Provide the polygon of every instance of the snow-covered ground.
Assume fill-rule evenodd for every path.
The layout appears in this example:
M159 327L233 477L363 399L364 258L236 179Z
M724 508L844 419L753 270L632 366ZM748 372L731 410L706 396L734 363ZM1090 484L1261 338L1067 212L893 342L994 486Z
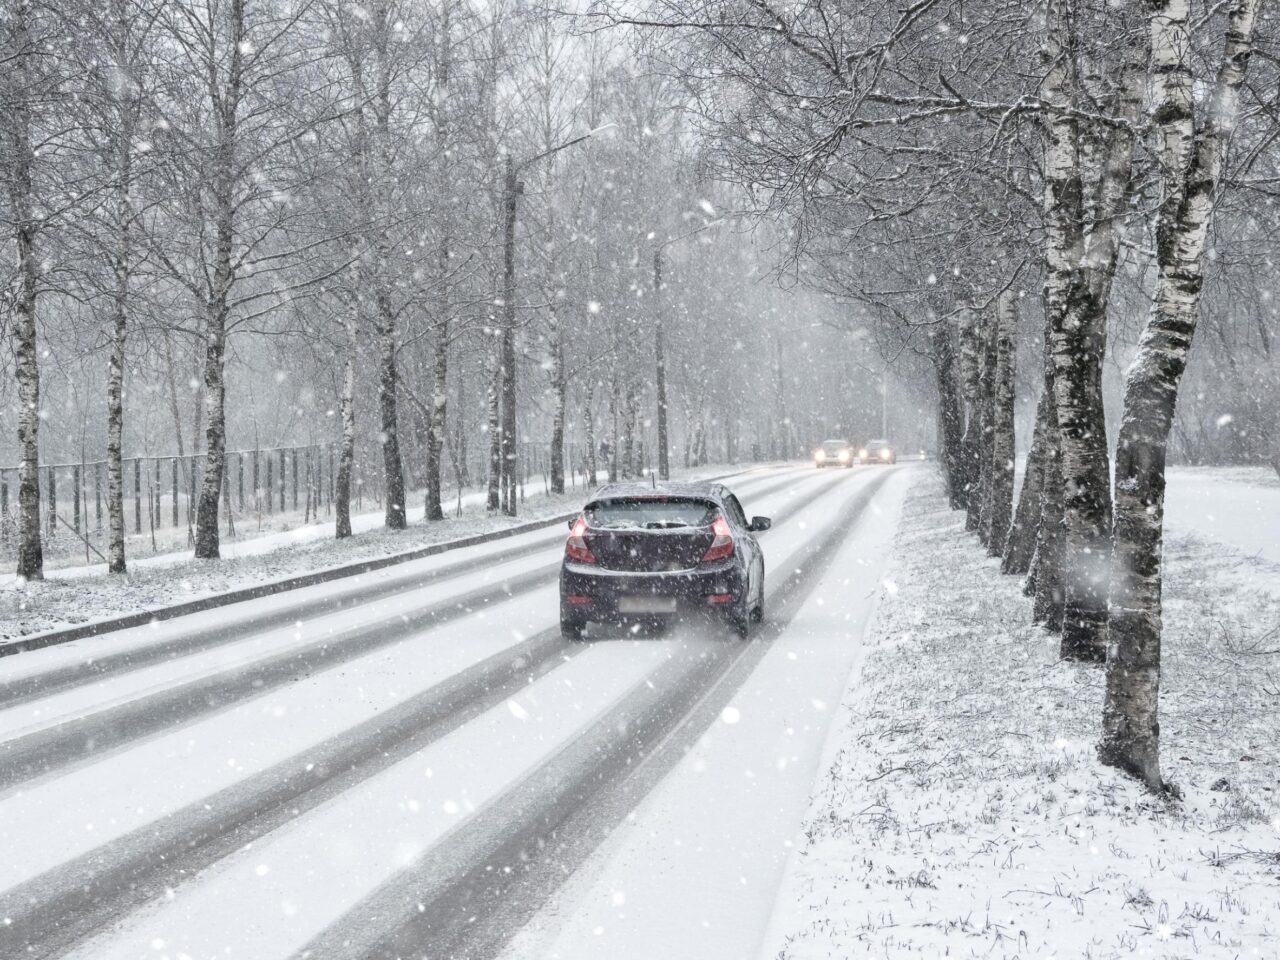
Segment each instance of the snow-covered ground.
M1015 579L1003 577L943 501L940 481L931 477L908 494L894 561L884 583L864 668L845 695L805 825L807 841L796 853L759 956L763 958L934 957L1276 957L1280 949L1280 682L1276 601L1258 580L1277 569L1266 558L1250 558L1204 536L1171 535L1166 551L1166 607L1162 712L1165 771L1187 794L1182 804L1157 800L1095 760L1103 679L1098 668L1059 662L1056 639L1028 623L1028 603ZM1172 527L1204 521L1193 506L1201 500L1230 517L1233 499L1253 500L1255 486L1176 475L1170 482ZM1214 527L1214 533L1247 548L1248 524Z
M1187 794L1181 805L1164 805L1094 760L1101 677L1095 668L1058 663L1055 643L1027 622L1027 601L946 509L932 464L825 473L801 466L759 468L729 480L748 512L777 518L764 537L769 617L750 644L693 623L656 635L570 644L558 636L556 573L566 531L558 525L224 608L0 659L0 955L93 960L429 956L530 960L547 958L1054 957L1280 956L1280 771L1276 564L1188 525L1168 538L1164 723L1166 772ZM1213 495L1229 500L1234 477Z
M1280 565L1280 478L1269 468L1249 468L1171 467L1167 473L1166 504L1166 527L1170 534L1194 534L1202 538L1222 542L1245 554L1258 556Z
M356 537L335 541L333 519L268 533L223 540L220 561L194 561L189 550L129 559L129 573L123 578L109 577L103 564L65 567L47 571L44 583L25 583L8 573L0 575L0 642L71 625L152 609L309 572L384 557L457 538L509 528L515 525L568 512L582 503L582 489L569 490L562 496L548 495L538 482L532 485L516 519L486 513L484 490L463 495L461 516L450 509L445 522L425 523L421 506L409 510L410 528L399 533L385 530L381 511L353 515L352 524ZM768 468L740 465L713 465L672 471L675 476L693 478Z

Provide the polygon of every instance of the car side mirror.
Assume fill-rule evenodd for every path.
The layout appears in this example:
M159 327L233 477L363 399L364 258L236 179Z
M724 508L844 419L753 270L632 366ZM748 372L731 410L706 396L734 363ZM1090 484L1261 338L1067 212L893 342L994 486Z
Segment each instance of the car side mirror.
M567 525L569 529L573 528L576 522L577 516L568 518Z
M772 522L770 518L761 516L755 516L750 520L749 530L753 532L761 532L770 529Z

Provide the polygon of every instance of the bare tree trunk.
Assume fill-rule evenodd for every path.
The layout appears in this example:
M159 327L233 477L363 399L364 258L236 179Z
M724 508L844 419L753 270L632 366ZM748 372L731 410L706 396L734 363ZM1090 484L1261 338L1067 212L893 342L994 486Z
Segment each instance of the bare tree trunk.
M43 580L43 553L41 537L39 469L40 379L37 346L37 304L39 273L36 249L37 226L33 209L33 170L36 160L31 141L31 114L28 99L34 80L30 64L33 53L28 23L29 5L23 1L11 6L11 26L15 56L4 69L8 72L7 83L6 153L10 153L9 198L13 217L17 264L13 333L18 400L19 487L18 491L19 523L17 575L28 580Z
M635 396L634 385L628 376L623 399L622 413L623 421L622 425L623 433L621 449L621 471L623 479L628 479L634 476L634 463L635 441L634 429L635 421Z
M236 176L239 105L242 94L246 19L243 0L232 0L228 10L231 45L227 79L223 89L211 88L209 92L216 113L217 139L213 184L216 246L209 296L205 306L205 330L206 346L204 379L206 422L205 469L196 516L195 557L199 559L219 558L219 512L225 462L225 392L224 367L229 294L234 278L233 250L236 207L234 193Z
M992 311L982 311L979 332L979 354L980 374L978 394L978 425L977 450L978 454L977 497L977 532L979 540L984 546L990 547L992 540L993 469L995 384L997 361L996 333L998 325L997 319Z
M489 434L489 465L487 510L492 513L501 509L502 469L502 427L500 414L501 384L501 337L496 329L492 335L493 339L486 356L489 367L487 381L487 423Z
M1002 562L1002 573L1009 575L1024 575L1029 573L1038 533L1044 484L1048 406L1052 400L1043 390L1038 404L1032 439L1017 507L1006 541Z
M1103 762L1133 774L1154 791L1166 788L1160 770L1158 707L1162 635L1161 562L1166 450L1180 383L1198 319L1206 240L1226 147L1237 114L1239 90L1246 76L1260 0L1235 0L1230 7L1224 54L1207 118L1196 130L1188 0L1170 0L1151 4L1150 20L1156 153L1164 185L1156 223L1157 281L1151 310L1127 379L1117 455L1115 546L1110 627L1112 652L1108 659L1100 757Z
M1073 269L1080 263L1083 252L1082 224L1084 208L1078 128L1076 116L1066 109L1046 114L1043 171L1043 205L1046 233L1045 247L1046 275L1044 292L1045 314L1045 384L1053 400L1048 422L1052 459L1046 466L1039 535L1033 565L1035 573L1034 618L1056 633L1060 631L1063 596L1063 464L1056 383L1054 331L1064 327L1067 305L1067 293ZM1042 55L1045 70L1040 93L1045 101L1065 107L1071 106L1076 83L1072 13L1068 0L1047 0Z
M980 327L976 313L966 309L961 315L960 330L960 389L964 411L964 429L961 442L961 477L967 530L978 530L981 507L980 484L980 454L981 441L980 404L982 357Z
M1139 124L1149 58L1144 33L1122 20L1120 68L1111 99L1119 124L1102 125L1058 118L1049 124L1075 139L1077 146L1063 153L1074 159L1076 169L1068 179L1070 186L1057 197L1069 202L1045 212L1064 220L1055 231L1066 240L1049 264L1061 300L1049 314L1051 323L1046 345L1056 369L1054 379L1064 491L1065 563L1062 656L1099 662L1105 657L1112 501L1102 384L1107 308L1131 191L1134 130ZM1066 83L1048 94L1057 102L1071 102ZM1072 27L1064 20L1057 23L1062 35L1069 38Z
M15 355L19 405L18 438L20 457L18 500L19 508L19 539L17 575L28 580L43 580L43 560L40 521L39 457L38 435L40 418L40 376L37 357L36 308L38 282L34 245L35 230L28 216L21 216L17 231L19 277L14 324Z
M553 417L550 450L550 491L555 494L563 494L565 490L564 459L564 440L567 399L567 381L564 359L565 350L564 337L564 325L558 315L553 292L551 299L552 345L552 362L551 377L553 396Z
M441 479L443 443L447 426L448 380L448 340L450 333L450 320L447 313L441 315L436 324L436 341L433 361L431 414L428 425L426 493L426 519L430 521L443 520Z
M506 515L515 516L517 512L516 475L518 469L516 389L515 316L515 233L518 198L523 186L517 178L513 160L508 156L504 176L503 205L503 280L502 285L503 315L500 342L501 402L501 452L502 508Z
M586 450L585 458L588 473L587 482L589 487L594 488L597 484L597 458L595 444L593 409L593 402L594 384L588 384L582 410L584 430L584 439Z
M931 333L932 355L936 376L936 386L938 394L938 419L940 439L939 458L947 485L949 502L952 509L963 509L965 502L964 479L962 462L962 409L958 391L954 340L949 325L938 324Z
M1017 300L1013 290L1005 290L997 301L995 330L996 350L991 449L990 514L988 552L989 556L1001 556L1005 548L1011 522L1015 457L1015 434L1014 411L1017 316Z
M207 306L206 328L205 393L205 407L207 414L205 468L196 517L195 557L199 559L216 559L221 555L218 523L225 462L225 391L224 370L227 314L226 297L231 272L231 230L228 218L219 225L219 251L214 280L217 293Z
M609 482L615 482L619 479L618 470L618 441L619 415L618 411L619 389L616 377L616 366L615 369L615 376L610 380L608 410L610 420L609 455L606 465Z
M126 572L122 447L124 422L123 391L132 260L133 211L132 206L134 133L139 116L138 98L133 83L127 83L112 92L114 106L113 117L119 124L113 132L115 191L114 217L115 247L112 259L114 279L111 351L108 368L107 387L108 560L108 572L121 574ZM132 58L130 15L126 0L113 0L114 25L109 40L113 55L121 65ZM158 525L160 489L156 483L156 517Z
M378 332L380 344L379 403L385 486L385 524L388 529L401 530L407 527L404 477L398 437L397 386L398 370L394 315L388 298L380 289L377 296Z
M451 1L441 2L439 30L440 43L437 73L436 121L435 128L437 142L446 147L437 163L439 195L443 202L442 227L437 259L438 285L432 376L431 406L427 435L425 519L429 521L444 520L441 485L442 459L447 426L448 380L448 354L451 332L451 315L450 274L452 213L450 203L454 170L451 163L450 140L450 85L452 77Z
M342 435L336 481L335 506L335 534L337 539L349 538L353 533L351 522L351 489L355 444L355 418L354 405L358 335L358 313L360 300L358 289L354 291L346 322L347 347L340 401ZM357 271L356 286L360 285Z
M455 471L460 491L463 486L470 486L471 480L469 469L466 424L463 412L467 410L467 378L464 371L456 377L457 391L457 413L455 417L455 441L452 453L455 463Z
M108 549L108 571L119 575L126 572L123 488L122 444L124 420L123 389L130 277L130 214L129 187L130 150L127 138L120 152L121 178L120 193L117 199L117 246L114 264L116 286L113 301L112 350L109 362L107 384L107 452L109 542Z

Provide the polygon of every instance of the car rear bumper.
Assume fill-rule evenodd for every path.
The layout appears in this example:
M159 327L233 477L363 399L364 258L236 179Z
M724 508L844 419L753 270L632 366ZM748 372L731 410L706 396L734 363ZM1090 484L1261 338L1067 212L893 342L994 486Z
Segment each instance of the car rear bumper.
M580 623L597 622L647 621L678 618L695 612L726 613L738 608L746 589L746 577L735 563L724 563L685 571L654 573L637 573L601 570L584 565L566 564L562 567L560 582L561 619Z

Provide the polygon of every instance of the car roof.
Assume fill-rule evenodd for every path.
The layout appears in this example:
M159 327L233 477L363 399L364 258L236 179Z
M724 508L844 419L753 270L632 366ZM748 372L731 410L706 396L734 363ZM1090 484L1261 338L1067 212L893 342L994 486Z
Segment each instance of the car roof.
M833 444L837 444L850 445L850 442L848 440L836 438L831 438L823 441L823 445Z
M672 481L625 481L609 483L601 486L589 498L588 503L609 499L636 498L687 497L707 499L719 502L729 496L729 491L721 484L712 482Z
M888 440L883 438L876 438L868 441L868 445L888 445Z

